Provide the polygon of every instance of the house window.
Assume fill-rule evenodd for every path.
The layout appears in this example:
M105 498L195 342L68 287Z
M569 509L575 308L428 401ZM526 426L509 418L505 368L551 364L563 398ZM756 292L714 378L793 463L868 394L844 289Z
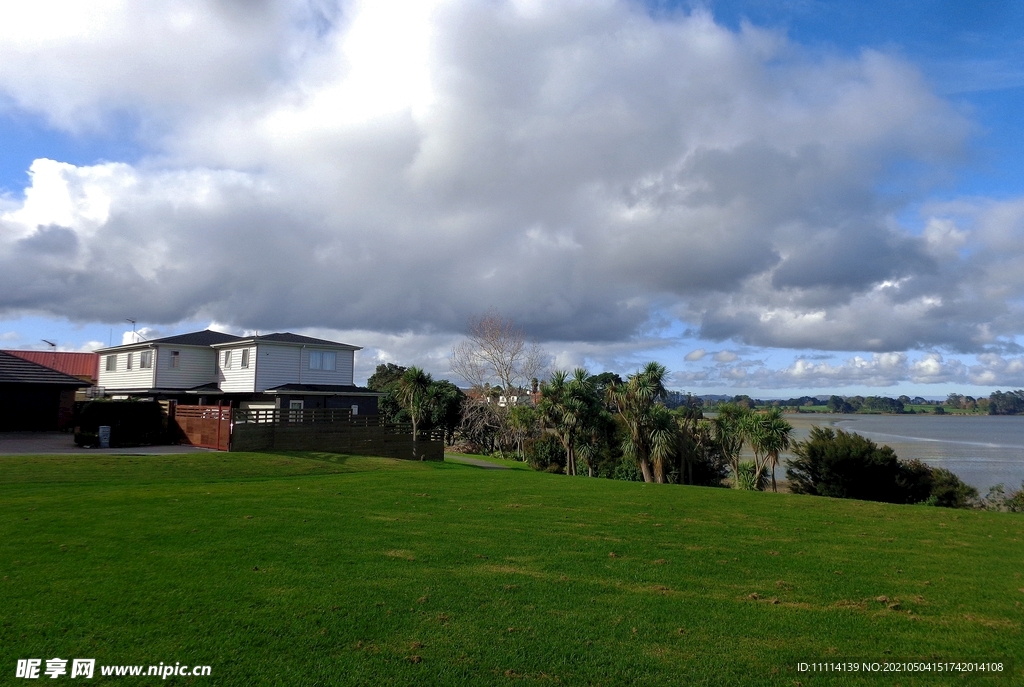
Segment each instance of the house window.
M179 368L180 362L180 358L179 351L171 351L170 356L170 368Z
M243 349L241 353L241 368L249 368L250 350L248 349Z
M351 404L351 415L356 417L359 413L359 407L357 404L353 404L352 406Z
M117 355L107 355L105 361L106 367L106 371L111 372L116 371L116 367Z
M322 370L336 370L336 352L332 351L311 351L309 361L309 369Z
M152 368L153 352L151 351L144 351L140 353L140 361L139 365L140 369L148 369Z
M231 369L231 351L224 351L222 361L222 369Z
M128 353L126 359L127 360L126 367L127 370L132 370L133 368L133 353Z

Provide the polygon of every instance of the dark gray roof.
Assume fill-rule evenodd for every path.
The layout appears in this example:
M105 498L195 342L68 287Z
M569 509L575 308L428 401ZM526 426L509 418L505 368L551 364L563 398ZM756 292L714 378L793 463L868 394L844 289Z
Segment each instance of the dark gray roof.
M131 346L145 346L151 344L194 346L209 346L243 340L242 337L206 329L201 331L182 334L156 339L140 341L134 344L126 344L98 349L97 352L102 353Z
M229 334L208 330L183 334L152 340L147 343L173 344L186 345L207 346L241 340L244 338Z
M341 346L353 348L359 348L348 344L294 334L289 332L274 333L253 337L258 341L265 341L287 343L307 344L314 345Z
M351 395L382 396L387 394L371 390L367 388L350 385L299 384L291 383L275 387L267 390L267 393L295 393L328 394Z
M80 379L10 354L0 351L0 384L38 384L55 385L79 388L90 386L90 384Z

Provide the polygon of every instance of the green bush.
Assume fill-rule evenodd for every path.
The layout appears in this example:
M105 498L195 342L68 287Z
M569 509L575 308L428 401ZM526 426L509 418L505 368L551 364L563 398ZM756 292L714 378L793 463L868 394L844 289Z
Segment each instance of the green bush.
M971 506L978 496L978 490L965 483L956 475L947 469L931 467L932 479L930 498L935 506L954 508L966 508ZM1024 498L1021 503L1024 505Z
M643 477L642 473L636 462L629 460L623 459L619 461L611 475L613 479L624 481L643 482Z
M1021 489L1008 495L1005 492L1005 486L1001 483L991 487L988 493L984 499L980 500L979 505L982 509L993 511L1004 511L1020 513L1024 512L1024 482L1022 482Z
M566 462L565 450L558 438L553 434L545 433L539 438L527 440L524 445L524 455L530 466L539 471L559 472L563 470ZM554 471L550 468L555 465Z
M75 429L75 443L80 446L99 446L98 430L100 426L111 426L110 447L116 447L161 444L170 443L171 439L166 418L158 401L116 401L96 400L77 405L73 422Z
M762 472L758 479L756 472L756 465L751 461L739 462L739 470L736 476L736 484L738 489L754 491L764 490L766 486L766 475Z
M905 492L896 481L902 475L896 454L887 446L880 447L859 434L813 426L808 440L795 443L793 450L796 457L788 463L787 474L791 490L795 493L896 503L906 503Z
M787 474L792 492L796 493L894 503L920 503L953 508L967 508L976 500L979 493L949 470L930 466L918 460L900 461L891 447L878 445L861 435L828 428L813 427L807 441L796 443L793 450L796 457L788 463Z

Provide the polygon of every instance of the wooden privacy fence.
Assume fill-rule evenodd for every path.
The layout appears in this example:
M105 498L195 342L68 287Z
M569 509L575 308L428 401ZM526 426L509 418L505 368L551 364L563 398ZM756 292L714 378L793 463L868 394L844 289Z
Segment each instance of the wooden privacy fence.
M234 409L232 413L231 451L293 450L333 452L410 459L414 458L411 425L383 423L378 416L354 416L349 409L268 409L264 410ZM443 461L443 444L441 433L419 433L415 458L436 461Z
M222 450L229 450L231 437L231 406L198 406L178 405L169 407L168 417L171 423L177 427L177 439L180 443Z

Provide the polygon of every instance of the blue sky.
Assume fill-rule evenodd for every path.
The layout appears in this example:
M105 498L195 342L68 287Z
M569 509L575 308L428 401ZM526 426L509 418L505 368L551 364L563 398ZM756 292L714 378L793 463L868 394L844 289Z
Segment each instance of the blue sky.
M225 4L182 0L82 7L56 2L0 11L0 188L0 346L37 348L45 337L70 350L120 342L132 317L150 337L211 326L233 331L297 330L363 345L357 376L383 361L422 365L440 376L468 317L492 309L514 318L552 354L554 364L629 372L652 357L669 365L677 387L697 392L784 396L816 393L942 395L1024 386L1022 349L1024 245L1024 139L1020 117L1024 79L1024 7L1010 2L737 2L565 5L554 3L269 2L257 12L237 13Z

